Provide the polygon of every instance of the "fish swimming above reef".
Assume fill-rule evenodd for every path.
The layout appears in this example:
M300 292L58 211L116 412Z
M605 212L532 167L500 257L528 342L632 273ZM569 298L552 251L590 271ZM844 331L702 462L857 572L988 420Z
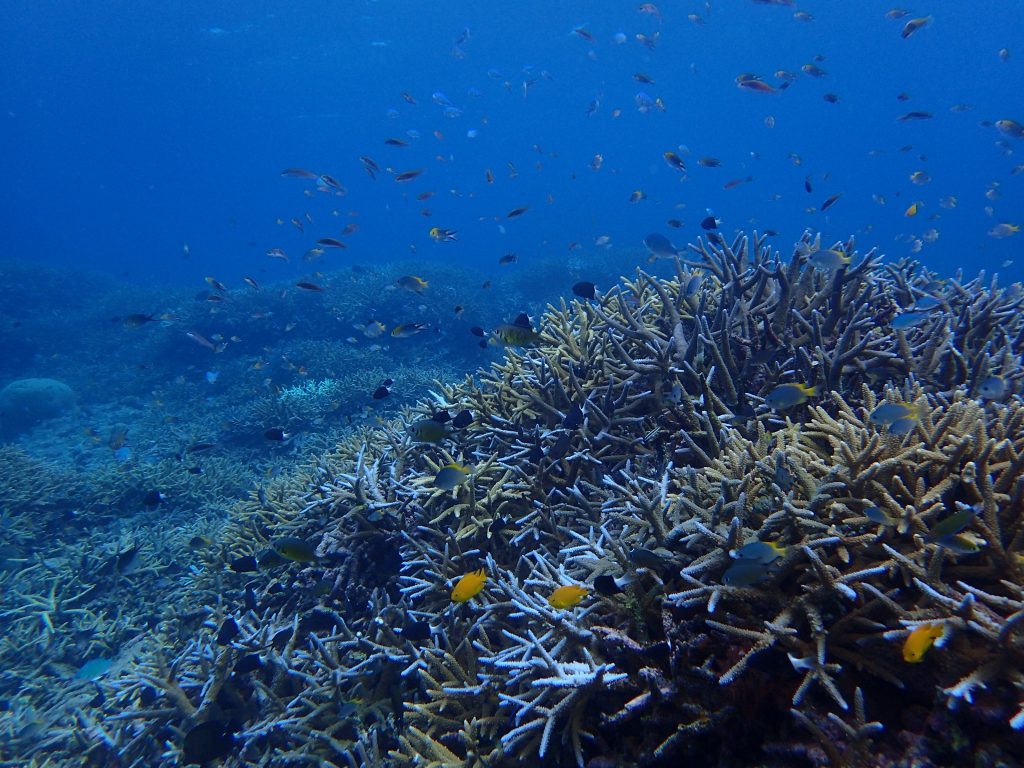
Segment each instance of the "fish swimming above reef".
M780 558L785 557L788 551L787 547L776 542L760 541L754 541L746 544L738 550L735 555L735 559L757 562L766 565L771 563Z
M444 423L433 418L425 418L416 421L409 425L407 430L411 438L417 442L423 442L436 443L442 441L451 435L451 434Z
M481 592L484 587L487 578L485 569L482 568L463 575L452 590L450 596L452 601L458 603L464 603L471 599Z
M923 661L926 652L944 636L944 623L931 623L917 626L907 637L902 648L903 659L908 663L919 663Z
M136 328L158 320L157 315L139 313L135 313L126 316L121 320L122 326L126 328Z
M786 410L806 402L809 397L814 397L818 395L818 388L800 383L785 383L774 388L765 399L765 404L774 410Z
M767 577L770 571L770 565L755 559L745 559L734 562L722 575L722 584L733 587L749 587L757 584Z
M428 281L420 277L412 275L406 275L396 279L396 285L405 290L416 293L420 293L424 290L429 287Z
M899 435L909 433L920 419L920 407L914 404L899 402L886 402L875 408L869 416L869 421L873 424L880 427L888 427L890 433Z
M577 605L589 594L589 590L584 587L572 584L559 587L552 592L548 599L548 603L551 607L561 610L571 608Z
M452 490L463 483L469 478L471 471L470 467L463 466L456 463L450 463L439 470L434 479L434 483L435 487L445 490Z
M454 230L446 229L438 227L434 227L429 230L429 236L437 242L453 242L457 240L457 232Z
M506 346L526 346L536 343L540 338L540 333L532 328L528 315L521 312L512 322L499 324L492 332L491 339L496 339Z
M905 330L919 326L928 320L929 316L928 312L909 311L898 314L890 321L890 327L895 330Z
M395 338L407 338L417 334L430 328L428 324L414 322L412 323L405 323L397 325L393 328L390 335Z
M587 299L594 299L596 296L596 287L594 283L589 281L582 281L575 283L572 287L572 291L574 295Z
M981 382L978 388L978 393L981 398L988 400L1000 400L1006 395L1009 389L1009 385L1004 377L998 376L989 376Z
M815 267L825 270L839 269L848 265L852 259L842 249L837 247L825 249L802 242L797 245L796 251L809 260Z
M643 244L649 252L652 259L661 259L672 258L678 255L679 251L665 236L657 233L650 233L643 240Z
M280 556L292 561L306 563L315 562L317 558L315 550L310 544L301 538L287 536L276 539L272 542L272 549Z
M196 764L204 766L227 757L233 749L235 742L231 724L223 720L209 720L190 729L184 739L181 761L183 765Z

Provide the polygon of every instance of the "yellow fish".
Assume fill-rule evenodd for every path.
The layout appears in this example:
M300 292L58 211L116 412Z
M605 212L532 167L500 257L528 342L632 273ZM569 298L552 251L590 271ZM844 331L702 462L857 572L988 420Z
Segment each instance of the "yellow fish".
M924 655L944 633L944 626L941 622L936 624L923 624L918 626L907 636L902 649L904 660L909 663L918 663L923 661Z
M485 569L481 568L477 570L463 575L451 592L451 601L461 603L468 601L481 592L486 581L486 574Z
M906 217L911 217L915 216L918 212L920 205L918 202L914 202L905 210L904 215Z
M551 607L558 609L567 609L578 605L589 593L587 588L577 585L566 585L558 588L549 596L548 602Z

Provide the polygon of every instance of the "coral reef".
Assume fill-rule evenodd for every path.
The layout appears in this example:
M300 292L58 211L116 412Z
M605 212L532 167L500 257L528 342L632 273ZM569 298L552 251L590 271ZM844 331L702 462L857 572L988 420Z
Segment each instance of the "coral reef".
M1024 292L979 278L942 280L914 262L884 263L877 253L858 254L853 241L833 245L851 259L850 267L824 271L813 264L821 240L806 233L787 262L757 234L693 244L668 280L639 271L593 301L548 307L536 346L511 350L487 371L437 390L389 423L360 432L241 503L170 609L141 634L128 662L92 685L103 695L64 709L54 728L78 723L67 744L39 743L32 759L74 748L91 765L176 765L194 729L214 723L225 765L449 766L554 765L830 765L953 764L975 749L1011 765L1024 759L1024 471L1024 405L1020 398ZM466 409L474 420L433 443L418 442L408 428L415 420ZM776 412L765 403L778 384L814 386L810 400ZM43 594L24 609L26 627L70 613ZM452 601L452 585L479 567L487 573L482 592L463 602ZM317 555L289 560L274 549L281 537L303 538ZM933 629L937 639L912 662L903 648L917 627ZM467 480L448 489L434 482L439 469L453 463L472 467ZM587 588L581 603L564 607L548 597L568 584ZM880 417L886 406L904 416L898 423ZM912 311L922 315L911 324L894 320Z

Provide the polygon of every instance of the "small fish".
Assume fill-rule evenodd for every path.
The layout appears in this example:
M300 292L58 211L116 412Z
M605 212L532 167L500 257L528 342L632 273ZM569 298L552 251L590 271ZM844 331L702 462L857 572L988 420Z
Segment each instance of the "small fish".
M157 320L157 316L140 313L135 313L127 316L122 319L122 325L126 328L136 328Z
M746 90L759 93L777 93L777 89L765 82L755 75L745 74L737 77L736 80L737 87Z
M784 558L788 551L788 547L781 545L777 542L753 541L743 546L735 553L736 560L757 562L763 565L767 565L780 558Z
M978 393L983 399L990 400L1000 400L1005 396L1009 388L1007 381L1002 376L990 376L981 382L978 388Z
M649 549L641 547L632 547L627 554L629 561L635 565L655 571L659 571L663 569L671 567L673 563L670 559Z
M916 170L910 174L909 178L911 182L917 185L923 185L931 182L932 179L928 173L922 170Z
M625 587L634 581L634 578L630 576L624 576L617 579L609 575L605 574L594 578L594 584L595 588L600 594L610 597L622 593Z
M910 111L896 118L900 122L916 121L930 119L934 117L933 113L925 111Z
M416 293L420 293L424 290L429 287L429 282L417 276L410 275L406 275L396 279L396 284L401 288Z
M482 568L463 575L452 590L450 596L452 601L458 603L463 603L473 598L483 590L487 578L485 569Z
M472 412L468 409L463 409L457 413L455 417L451 419L451 425L456 429L463 429L469 426L474 420Z
M999 119L993 124L998 131L1009 137L1019 139L1024 138L1024 125L1012 119Z
M890 321L890 327L896 330L904 330L919 326L925 322L929 317L929 312L922 312L911 311L898 314Z
M296 287L300 288L307 291L314 292L324 292L324 288L318 285L311 282L305 281L301 281L296 283Z
M808 386L801 383L786 383L777 386L765 397L765 404L774 410L786 410L806 402L809 397L816 397L819 389L815 386Z
M346 249L348 246L341 241L334 238L325 237L317 240L316 243L322 246L331 247L341 249Z
M886 402L875 408L869 416L869 422L877 426L890 426L897 422L904 420L920 420L920 407L914 404L902 402Z
M568 609L576 606L590 593L587 588L577 585L565 585L555 589L548 598L548 604L555 609L562 610Z
M926 25L933 19L929 16L927 17L920 17L907 21L901 32L901 38L906 39Z
M317 174L301 168L287 168L280 173L280 175L285 177L309 179L316 179L320 176Z
M499 324L492 333L492 337L497 339L507 346L526 346L536 343L540 338L540 333L532 329L527 313L520 313L512 322Z
M224 620L220 626L215 639L217 644L223 646L227 646L233 638L241 633L235 618L230 616Z
M451 463L441 468L436 475L434 481L435 486L444 490L451 490L460 485L468 479L471 473L470 468L455 463Z
M388 138L384 140L384 144L391 146L404 147L409 145L409 142L402 139L396 138Z
M934 524L929 530L929 539L934 540L947 536L951 536L961 533L982 510L982 505L967 506L961 503L957 511Z
M987 231L988 236L997 239L1002 239L1010 237L1020 232L1020 226L1015 224L1007 223L999 223Z
M663 235L656 233L651 233L646 236L642 242L651 255L652 259L667 258L673 258L679 254L678 249Z
M707 157L702 157L697 160L698 165L702 167L709 168L715 168L721 166L721 162L718 158L706 156Z
M750 587L762 581L769 573L769 566L757 560L736 560L722 575L722 584L733 587Z
M288 257L282 249L278 248L271 248L266 251L266 255L272 258L276 258L285 261L289 261Z
M344 194L346 190L335 178L327 174L320 174L318 181L324 186L335 190ZM306 214L308 220L310 215Z
M904 216L909 218L916 216L920 209L921 203L917 202L913 202L904 212Z
M797 250L804 254L814 266L820 269L827 270L839 269L845 267L850 263L851 259L844 251L839 248L823 249L819 248L815 249L805 243L801 243L797 246Z
M395 175L394 180L397 182L405 182L417 178L424 170L423 168L402 172Z
M701 228L707 231L716 230L720 221L713 216L708 216L701 220L700 224Z
M819 210L824 211L832 206L841 198L843 193L838 193L831 196L824 201L821 205Z
M257 557L250 555L235 558L231 562L229 567L233 572L240 573L257 572L259 568Z
M243 276L243 281L252 288L256 291L260 291L260 287L255 279L249 276Z
M506 214L506 218L514 218L520 216L529 210L528 206L520 206L522 207L517 207L511 210Z
M891 526L895 523L888 514L878 506L871 506L863 510L863 515L872 522L887 526Z
M918 625L907 637L902 648L903 660L909 663L922 663L925 653L944 635L944 625L940 623Z
M393 328L390 335L395 338L407 338L429 329L429 325L423 323L414 322L410 323L405 323L397 325Z
M453 242L457 240L457 233L455 230L445 229L437 227L434 227L429 230L429 236L437 242Z
M354 328L361 331L366 338L377 338L386 332L387 328L385 324L378 320L370 319L366 323L360 324L356 324Z
M215 344L198 332L193 330L187 330L185 335L201 346L206 348L215 353L222 351L223 347Z
M144 496L142 501L143 505L149 508L154 508L160 505L167 498L159 490L151 490Z
M498 265L504 265L516 263L518 260L517 254L513 253L507 253L500 257L498 261Z
M229 756L235 746L234 730L238 727L227 721L218 719L212 719L193 727L186 733L183 744L181 761L181 765L197 764L204 766L213 763Z
M933 539L934 542L940 546L951 551L957 555L966 555L977 554L986 543L985 540L974 534L969 532L965 533L942 536Z
M636 189L630 194L629 201L631 203L635 203L646 199L647 197L646 193L640 189Z
M278 538L273 541L271 545L274 552L282 557L295 562L302 562L304 563L315 562L317 558L315 550L310 544L303 539L296 537L287 536Z
M188 543L189 548L193 550L200 550L209 548L214 543L210 537L201 535L197 535L192 537L191 537Z
M754 180L754 176L746 176L748 177L735 178L728 181L723 185L723 189L728 190L733 189L743 184L749 183Z
M444 423L432 418L425 418L414 422L408 426L407 430L410 436L414 441L419 442L438 443L451 436L451 434Z
M667 151L663 153L663 157L671 169L681 172L686 172L685 164L678 154L672 151Z
M281 442L288 440L292 436L290 433L286 433L282 428L276 427L265 430L264 435L265 438L272 441Z

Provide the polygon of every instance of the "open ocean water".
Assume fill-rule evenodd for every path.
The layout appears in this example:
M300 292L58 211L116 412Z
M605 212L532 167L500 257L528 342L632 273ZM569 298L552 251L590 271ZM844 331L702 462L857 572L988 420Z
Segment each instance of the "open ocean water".
M408 764L414 748L399 742L404 691L383 715L359 693L361 726L337 738L353 744L351 757L282 747L254 726L264 715L219 701L202 709L202 680L182 694L201 709L153 727L122 728L118 712L174 710L176 692L124 682L153 659L145 644L159 637L169 662L193 641L176 623L191 593L211 596L199 624L222 634L233 604L260 591L237 581L239 509L246 510L253 551L277 540L270 510L328 481L309 467L371 429L430 416L442 442L462 434L440 392L537 343L546 309L599 296L640 270L670 281L698 253L686 244L731 244L740 232L756 233L787 262L801 254L823 271L848 269L873 248L883 264L915 264L933 274L918 297L985 275L970 291L1006 289L1013 308L986 350L1000 365L995 400L1019 405L1021 335L1015 336L1024 266L1024 3L1008 1L744 0L521 3L354 2L88 3L9 0L0 23L0 120L5 233L0 274L0 765L305 765ZM553 750L506 737L502 764L438 737L455 755L421 749L423 765L668 765L685 754L693 765L825 765L837 759L822 747L771 751L798 727L788 720L736 755L602 750L591 732L581 753L569 735ZM1022 765L1019 726L973 732L965 720L954 735L970 748L856 756L849 765ZM455 499L476 456L452 450L424 470L420 488L446 463ZM324 555L281 544L274 550L287 561L324 563ZM949 399L960 385L977 398L980 370L937 390ZM889 733L922 731L889 703ZM1016 529L995 568L1011 568L1023 534ZM663 576L664 563L638 556L631 567ZM1001 635L1021 663L1019 628ZM352 603L400 597L366 588ZM1010 581L1006 598L1020 600L1020 562ZM669 696L650 673L647 696ZM842 246L852 238L859 256L850 265ZM439 569L445 595L457 579ZM600 703L605 725L616 707Z

